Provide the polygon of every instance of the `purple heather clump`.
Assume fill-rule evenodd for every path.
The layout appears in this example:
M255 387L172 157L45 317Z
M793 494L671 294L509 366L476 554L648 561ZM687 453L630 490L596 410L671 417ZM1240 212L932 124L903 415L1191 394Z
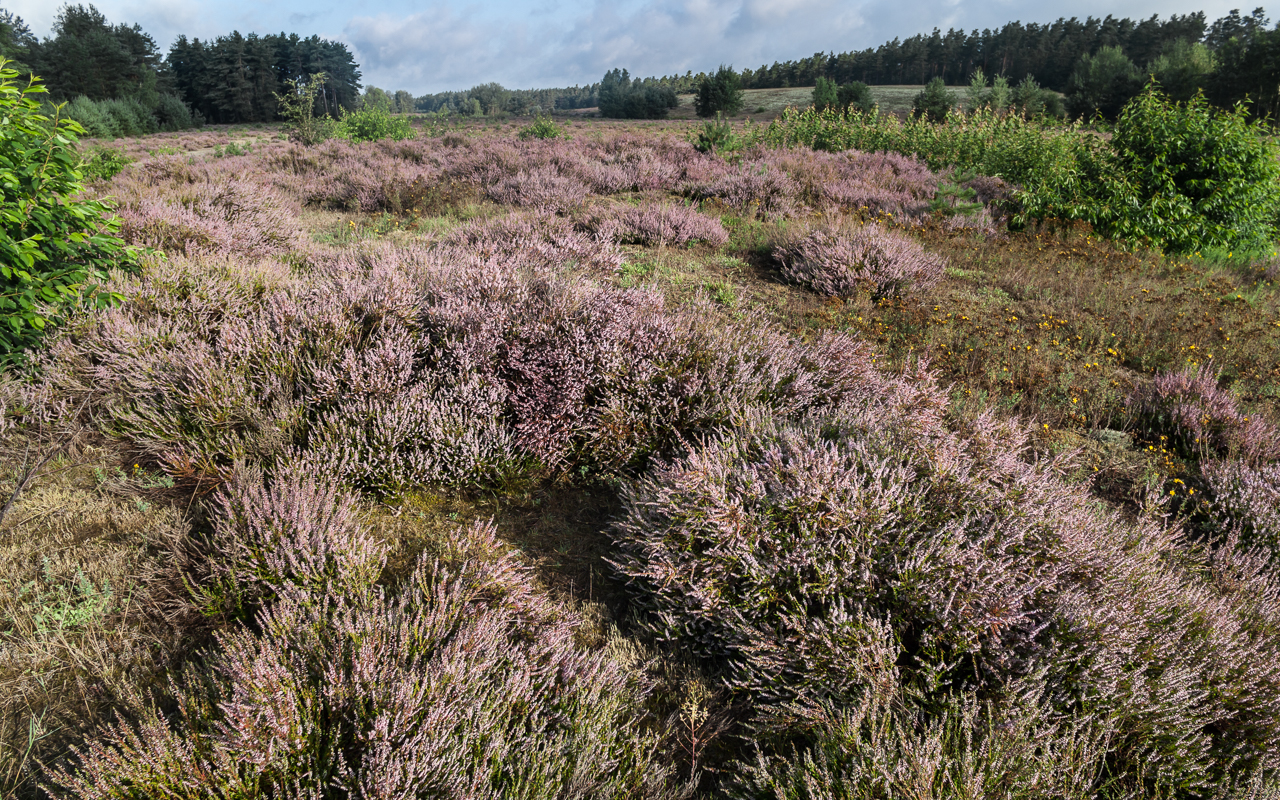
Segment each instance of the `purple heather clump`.
M1109 744L1096 754L1114 774L1206 788L1274 773L1280 763L1270 744L1280 731L1280 582L1229 554L1206 554L1219 566L1197 563L1174 526L1100 509L1083 487L1063 481L1055 462L1032 458L1025 429L987 415L965 425L906 425L916 401L871 393L797 422L762 412L626 485L622 516L612 530L619 550L613 561L655 638L712 663L739 698L757 703L757 727L783 737L798 705L829 703L856 710L874 680L915 686L940 706L977 693L1023 685L1044 697L1038 717L1046 723L1081 714L1079 722L1111 729ZM880 667L862 669L870 652L889 647Z
M578 621L535 589L529 571L503 552L491 524L477 524L452 536L440 561L425 557L397 592L368 591L352 596L323 592L283 596L259 612L253 627L241 626L219 634L205 673L191 669L170 688L175 713L164 717L154 706L137 703L137 725L116 725L85 743L76 765L60 772L55 779L75 796L95 800L124 795L198 797L218 795L381 798L498 796L517 784L531 797L552 799L586 792L590 797L665 800L679 796L671 769L657 759L654 735L641 732L642 693L633 677L604 655L584 652L573 640ZM310 513L289 507L286 514Z
M1206 457L1231 455L1252 464L1280 461L1280 431L1263 417L1244 413L1230 392L1219 386L1217 373L1208 366L1190 366L1180 371L1162 374L1136 388L1126 402L1138 417L1138 424L1152 436L1164 434L1173 437L1172 444L1184 451Z
M225 183L201 183L160 190L152 189L125 199L120 211L122 237L130 243L186 255L234 255L258 258L289 253L298 243L301 236L296 213L280 195L270 189L246 181L233 180Z
M873 223L850 228L817 228L797 240L782 244L773 252L785 276L824 295L847 297L868 289L874 297L896 297L908 292L926 292L941 279L946 265L944 259L926 251L922 245L908 234Z
M699 213L695 208L685 205L675 205L664 203L649 203L638 207L628 206L596 223L598 234L620 242L649 245L681 246L697 241L717 246L722 245L728 241L728 234L718 218Z

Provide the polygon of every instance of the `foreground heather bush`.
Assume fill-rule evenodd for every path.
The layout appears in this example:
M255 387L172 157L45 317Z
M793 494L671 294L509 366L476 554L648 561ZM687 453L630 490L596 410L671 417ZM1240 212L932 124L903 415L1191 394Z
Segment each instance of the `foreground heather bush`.
M316 374L316 417L305 447L317 458L336 465L346 481L381 494L395 494L420 484L499 485L523 481L546 470L608 475L642 466L652 453L667 451L685 437L729 423L754 404L764 404L785 417L833 403L861 388L872 371L869 351L849 338L829 335L812 346L749 325L725 327L698 310L670 310L656 293L605 288L566 276L513 273L499 262L465 263L429 273L415 330L388 326Z
M767 218L786 216L797 210L795 199L799 189L794 180L784 172L762 161L744 161L725 173L708 181L691 183L686 192L695 199L712 199L744 215L757 215Z
M55 776L68 794L78 797L344 796L377 798L504 796L518 788L520 797L664 798L676 796L670 771L654 760L655 739L639 730L639 691L633 679L603 656L586 654L573 643L574 620L532 589L530 576L509 557L491 558L500 547L490 526L478 525L457 534L444 561L425 560L396 594L349 597L302 592L276 601L257 616L257 633L243 627L220 636L205 673L190 669L175 689L178 713L168 720L155 709L141 709L138 726L118 726L82 749L80 767Z
M296 214L278 193L254 184L233 180L222 184L203 183L176 187L157 191L157 187L147 187L144 194L126 202L121 211L121 233L129 242L183 255L233 255L257 258L286 254L298 244L299 232Z
M356 602L376 583L385 564L385 553L367 534L356 510L356 497L310 475L287 469L266 485L261 469L238 464L232 478L219 492L214 501L218 513L214 516L210 580L196 589L206 613L237 612L252 607L264 597L333 596Z
M1280 460L1280 431L1263 417L1244 413L1230 392L1218 386L1217 374L1207 366L1191 366L1180 371L1163 374L1138 386L1126 402L1136 416L1135 424L1150 439L1167 437L1173 449L1191 458L1234 457L1253 464Z
M869 350L845 336L827 336L811 346L748 323L726 327L698 309L669 309L657 293L609 288L546 267L578 252L588 259L616 254L616 249L561 227L532 228L527 251L500 226L468 228L438 248L380 248L315 262L304 282L280 263L165 262L139 280L122 279L116 289L135 300L111 311L81 316L42 356L41 378L50 402L86 397L85 415L99 419L109 433L193 488L210 491L229 478L235 462L322 464L353 485L386 496L426 485L503 486L570 470L588 476L635 469L684 438L729 423L755 403L788 417L859 392L872 371ZM491 241L494 250L477 253L466 241Z
M1280 564L1280 462L1256 467L1237 460L1213 462L1201 469L1212 496L1208 511L1212 532L1229 541L1235 538L1238 544L1259 549L1267 553L1276 564Z
M615 216L606 219L598 225L600 234L621 242L649 245L682 246L698 240L718 247L728 241L728 234L718 218L702 214L692 207L681 205L671 205L663 203L634 207L628 206Z
M1107 773L1105 761L1113 730L1106 720L1063 718L1046 706L1044 686L1029 680L1010 693L1016 700L1005 705L965 698L949 702L930 715L913 710L910 695L895 677L895 646L871 646L848 668L863 673L864 694L852 704L810 703L788 706L773 723L807 744L771 756L769 747L758 746L754 761L738 765L738 776L728 792L729 797L807 800L815 798L894 797L950 797L968 800L1033 797L1094 798ZM892 645L892 636L881 644Z
M928 709L971 690L1007 707L1020 680L1041 686L1048 704L1042 722L1077 714L1082 724L1110 729L1105 766L1095 763L1096 775L1137 789L1179 785L1184 796L1277 776L1280 755L1280 583L1245 556L1214 554L1215 566L1197 563L1176 532L1146 518L1131 522L1092 503L1085 490L1057 479L1053 465L1025 462L1026 434L983 416L966 429L950 432L940 423L946 395L928 388L886 385L840 409L799 423L780 422L765 414L732 432L692 447L688 454L630 485L614 536L621 550L615 565L629 583L654 635L705 660L737 695L758 705L756 724L770 732L776 703L825 701L856 708L866 692L866 675L851 667L883 639L885 623L899 644L891 661Z
M776 247L774 254L787 278L829 296L849 297L868 289L874 298L899 297L906 291L926 292L942 278L945 267L944 259L927 252L918 241L906 234L873 223L850 229L815 229L803 237Z
M458 252L464 258L478 258L485 261L499 261L517 269L555 270L575 266L589 271L611 274L623 264L623 255L606 237L589 235L578 229L567 219L548 214L512 215L491 220L481 220L466 224L449 233L443 242L444 246Z

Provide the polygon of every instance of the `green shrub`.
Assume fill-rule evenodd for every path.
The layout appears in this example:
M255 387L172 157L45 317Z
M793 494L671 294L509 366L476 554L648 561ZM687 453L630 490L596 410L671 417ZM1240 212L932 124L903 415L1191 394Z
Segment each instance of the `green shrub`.
M314 113L316 95L324 84L326 76L324 72L310 74L310 79L303 83L297 79L286 80L286 92L275 94L280 114L285 119L285 126L290 139L305 145L314 145L327 138L328 131L324 118L317 118Z
M84 130L87 136L94 138L113 139L125 135L121 130L117 119L106 111L102 104L81 96L63 105L61 117L76 121ZM52 112L51 107L45 110L46 115Z
M517 134L518 138L523 141L534 139L545 139L570 138L562 127L550 118L538 116L532 123L520 129Z
M159 123L149 108L139 101L132 98L99 101L99 105L115 120L122 136L139 136L154 133L159 130Z
M730 124L717 113L715 121L704 122L703 129L691 137L690 141L699 152L726 152L740 149L743 144L743 139L734 133Z
M1120 112L1111 142L1122 178L1110 181L1108 202L1101 203L1094 224L1115 236L1156 241L1173 251L1189 252L1211 247L1263 249L1276 238L1280 206L1280 168L1275 147L1267 142L1267 131L1261 122L1249 123L1247 111L1242 105L1231 111L1216 110L1200 95L1185 103L1173 102L1153 84Z
M869 85L860 81L853 82L840 86L838 92L838 103L841 108L865 114L875 113L877 105L872 95Z
M1260 250L1276 238L1280 209L1280 167L1259 123L1249 123L1244 109L1217 112L1202 97L1182 104L1172 102L1154 86L1127 106L1117 122L1115 137L1109 142L1077 125L1053 126L1015 114L1003 115L986 106L968 115L949 114L937 125L920 116L903 122L895 117L789 110L755 136L754 141L777 146L805 145L824 150L890 151L923 159L931 169L955 168L1001 178L1019 187L1011 221L1016 225L1045 220L1083 220L1110 238L1156 245L1175 252L1199 251L1211 247Z
M739 112L743 106L744 98L740 76L731 67L722 64L714 75L705 76L699 84L695 107L698 116L709 117L721 112L730 116Z
M818 76L812 98L812 104L815 109L822 110L839 107L839 88L834 82Z
M154 114L159 126L160 130L172 132L203 126L203 117L197 114L193 114L192 110L176 95L165 93L158 96Z
M955 95L947 89L945 83L940 76L931 80L926 86L913 100L913 116L923 117L932 122L942 122L956 105Z
M408 118L393 116L385 107L371 106L351 112L344 112L342 117L333 127L333 136L355 142L379 141L384 139L401 140L413 138L415 134Z
M108 147L98 147L89 150L84 154L80 167L81 174L85 181L108 180L123 170L132 160L121 151Z
M85 296L100 305L120 298L98 292L93 286L112 268L134 266L136 254L114 235L119 225L106 201L81 199L83 177L79 170L81 158L73 146L83 129L72 120L45 117L35 96L47 91L37 84L21 89L16 83L17 71L6 67L11 62L0 60L0 161L0 184L6 188L0 203L0 360L10 362L20 357L21 350L34 344L41 333L65 307Z

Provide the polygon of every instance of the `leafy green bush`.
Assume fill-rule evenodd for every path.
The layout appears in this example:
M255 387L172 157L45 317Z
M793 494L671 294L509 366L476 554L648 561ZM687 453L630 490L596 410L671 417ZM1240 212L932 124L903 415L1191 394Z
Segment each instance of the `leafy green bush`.
M913 100L913 116L923 117L932 122L942 122L956 105L956 96L947 89L944 81L940 76L931 80L921 92Z
M1171 102L1153 83L1120 113L1111 142L1123 180L1113 180L1111 198L1099 208L1094 224L1117 236L1158 241L1171 250L1187 252L1209 247L1264 248L1276 238L1280 207L1280 168L1275 147L1267 142L1267 131L1261 121L1250 123L1243 105L1232 111L1216 110L1200 95L1185 103Z
M0 201L0 361L14 361L58 315L60 309L84 296L101 305L120 298L95 291L93 283L104 279L108 269L135 265L135 253L114 235L119 225L106 201L82 199L81 158L73 146L83 129L72 120L45 117L35 96L47 91L38 83L23 89L16 84L17 71L7 68L8 60L0 58L0 116L6 121L0 127L0 184L6 188Z
M123 170L132 160L122 152L109 147L97 147L90 150L84 154L80 167L81 174L85 181L102 180L108 180Z
M520 140L570 138L563 127L550 118L539 116L533 122L518 131L517 136Z
M1280 167L1259 123L1249 123L1245 110L1217 111L1202 98L1175 104L1154 85L1127 106L1117 122L1115 136L1109 142L1075 124L1062 127L981 106L970 115L949 114L937 125L920 116L903 122L896 117L789 110L756 135L754 141L777 146L805 145L824 150L890 151L923 159L931 169L958 168L1001 178L1019 187L1011 220L1016 226L1043 220L1083 220L1107 237L1156 245L1178 253L1212 248L1261 249L1275 239L1280 215Z
M744 96L741 86L741 78L733 68L722 64L714 75L705 76L699 84L695 107L698 116L709 117L718 113L733 115L742 109Z
M413 138L415 134L408 118L394 116L386 109L376 105L345 113L332 128L333 136L355 142L379 141L384 139L401 140Z
M304 145L314 145L327 138L328 131L324 118L317 118L314 113L316 97L325 81L326 72L312 73L306 82L295 79L285 80L286 91L275 94L280 114L284 119L289 138Z

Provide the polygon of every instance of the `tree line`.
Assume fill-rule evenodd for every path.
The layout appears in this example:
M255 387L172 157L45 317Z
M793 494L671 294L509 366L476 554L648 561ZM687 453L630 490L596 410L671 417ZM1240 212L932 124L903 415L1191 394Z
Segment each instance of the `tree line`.
M992 31L938 30L858 51L822 54L741 71L743 88L775 88L817 85L819 78L837 85L859 82L873 85L941 82L947 85L967 85L978 75L1005 79L1010 84L1031 81L1037 86L1066 94L1066 111L1076 117L1099 113L1110 118L1153 77L1174 99L1187 100L1202 90L1215 105L1230 106L1247 100L1254 116L1275 118L1280 111L1280 32L1273 28L1261 7L1246 16L1236 9L1209 25L1203 12L1137 20L1111 17L1063 18L1048 24L1012 22Z
M358 107L361 73L346 45L314 36L303 38L296 34L243 35L236 32L205 41L179 36L164 55L152 37L135 24L111 23L92 5L65 5L56 15L50 36L39 40L20 17L0 8L0 56L13 61L20 74L36 75L45 83L50 101L68 103L63 114L79 121L94 136L136 135L161 130L176 130L208 122L221 123L266 122L278 119L276 96L290 80L306 80L309 75L323 72L327 79L316 95L317 112L334 115Z

